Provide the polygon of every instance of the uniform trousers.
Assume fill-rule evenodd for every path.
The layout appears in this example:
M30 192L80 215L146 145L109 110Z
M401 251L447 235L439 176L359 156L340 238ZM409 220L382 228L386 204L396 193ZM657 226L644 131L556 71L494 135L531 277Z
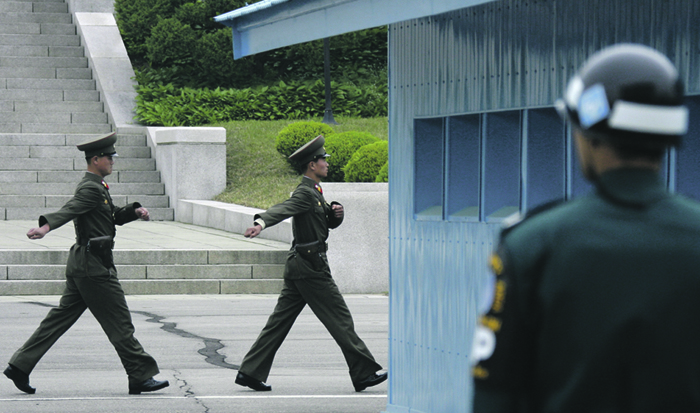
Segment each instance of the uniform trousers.
M135 331L122 287L116 276L92 277L68 277L65 288L58 307L52 308L33 334L21 348L17 350L10 360L10 364L29 375L38 362L51 347L80 317L88 307L99 323L117 352L125 369L131 385L142 382L160 373L156 362L145 350L134 336Z
M239 372L243 373L263 382L267 380L275 354L283 342L299 314L307 304L323 324L340 347L349 368L349 373L353 383L359 382L382 368L375 360L363 341L356 334L351 314L333 279L329 277L322 278L286 279L277 303L264 328L242 362Z

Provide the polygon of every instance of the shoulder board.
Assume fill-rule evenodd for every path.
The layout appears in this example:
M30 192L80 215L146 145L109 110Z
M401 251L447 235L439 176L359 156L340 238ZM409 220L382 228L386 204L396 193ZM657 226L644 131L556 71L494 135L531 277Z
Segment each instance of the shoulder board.
M565 202L564 198L551 201L539 205L529 210L524 214L516 213L504 220L500 235L502 239L504 237L511 231L524 222L531 218L549 210Z

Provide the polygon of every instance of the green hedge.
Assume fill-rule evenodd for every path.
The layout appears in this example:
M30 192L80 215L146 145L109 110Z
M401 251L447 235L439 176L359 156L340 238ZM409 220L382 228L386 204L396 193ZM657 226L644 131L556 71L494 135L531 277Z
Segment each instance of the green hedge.
M153 73L137 73L138 88L136 118L140 123L153 126L196 126L211 123L238 120L304 119L323 116L325 105L325 91L321 80L312 83L300 82L280 82L276 86L251 89L206 89L178 88L170 84L164 85L152 77ZM334 114L353 117L375 117L387 115L388 97L386 84L372 88L359 88L350 84L331 83Z
M344 169L346 182L375 182L376 178L384 164L388 163L388 141L383 140L361 147L354 153Z
M378 138L367 132L353 131L349 131L328 136L325 145L326 151L331 155L327 160L329 164L329 172L326 180L332 182L345 182L345 174L343 170L354 153L361 147L378 141Z

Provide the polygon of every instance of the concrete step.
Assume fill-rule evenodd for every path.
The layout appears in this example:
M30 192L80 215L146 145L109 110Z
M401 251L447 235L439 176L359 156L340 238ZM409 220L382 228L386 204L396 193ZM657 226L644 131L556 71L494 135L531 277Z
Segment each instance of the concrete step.
M28 34L33 35L37 34L52 35L77 35L76 25L71 24L38 23L7 22L0 24L0 34Z
M0 133L0 146L60 146L67 145L73 147L92 138L96 137L95 134L75 134L53 133L43 133L31 134L27 133L23 134L19 133ZM146 146L146 139L144 135L126 135L118 134L119 140L117 145L130 146Z
M36 219L41 215L54 212L58 210L60 206L48 208L30 207L6 207L2 206L0 209L0 220L29 220ZM148 208L147 206L152 221L174 221L174 210L171 208ZM141 202L137 199L141 199L142 195L137 195L134 202Z
M74 146L0 146L0 158L61 158L84 159L84 153L80 151ZM119 156L116 162L130 158L138 158L142 159L151 157L151 149L148 147L120 146L122 147L115 147Z
M80 36L76 35L57 35L49 36L37 34L0 34L0 45L25 46L81 46Z
M205 249L119 249L119 236L117 236L114 253L114 261L117 266L124 265L187 265L191 266L204 265L245 264L265 264L284 265L286 261L287 250L257 249L238 249L234 250L216 249L209 250ZM65 265L68 255L68 248L62 249L11 250L5 249L0 250L0 265Z
M63 24L72 24L72 16L67 13L56 13L34 12L2 12L0 15L0 24L27 23L40 23Z
M32 45L4 45L0 44L0 56L17 56L40 57L84 57L84 49L80 46L54 46Z
M3 0L1 1L20 2L39 3L62 3L66 1L64 0Z
M108 123L108 118L106 113L102 112L89 112L77 113L63 112L65 113L47 111L46 113L36 112L0 112L0 119L6 123L27 123L31 124L42 123L67 124L104 124Z
M282 289L284 266L287 252L283 250L122 250L118 249L119 239L117 237L117 249L113 252L120 280L127 294L191 294L277 293ZM64 285L67 250L1 250L0 255L0 295L60 294Z
M67 4L63 3L55 2L15 1L2 1L0 4L0 13L12 12L19 13L67 13L68 9Z
M0 67L0 78L8 79L12 78L35 79L92 79L92 70L89 68L61 68L39 67L32 67L28 68L22 67Z
M33 90L37 89L46 90L60 89L61 90L96 90L96 81L92 79L41 79L31 78L29 79L15 78L5 79L6 89L11 90L16 89ZM2 81L0 81L0 85L2 85Z
M53 170L41 171L0 171L0 182L13 183L76 183L80 181L84 175L86 171L57 171ZM160 171L115 171L106 179L110 183L156 183L160 182Z
M42 67L65 68L88 68L88 62L86 57L36 57L0 56L0 67Z
M54 113L71 112L75 113L96 112L104 112L104 104L101 102L41 102L19 101L14 101L12 107L12 111L17 112L31 112Z
M87 102L99 102L99 92L95 90L69 90L45 89L31 89L27 90L13 89L0 89L0 101L21 101L44 102L74 102L78 101Z
M64 123L5 123L0 125L0 133L6 132L17 133L49 133L53 132L66 133L80 133L105 134L112 131L112 126L109 124L86 124Z
M187 265L183 264L175 265L154 264L150 265L117 265L117 269L120 279L151 279L155 280L174 279L216 279L220 280L235 279L279 279L283 278L284 265L256 264L228 264L206 265ZM64 280L66 265L6 265L6 278L0 279L15 280ZM120 252L115 251L115 256ZM2 273L0 269L0 278Z
M73 194L75 187L75 183L37 183L33 184L25 183L4 183L0 182L0 194L7 195L62 195ZM160 183L109 183L110 189L110 194L117 195L137 195L141 194L156 195L164 195L164 184Z
M66 1L64 0L3 0L1 1L20 2L39 3L62 3Z
M11 123L0 123L0 133L38 133L56 131L67 133L82 133L103 134L111 132L111 125L70 124L33 124Z
M57 209L63 206L73 195L0 195L0 205L6 208L52 208ZM169 208L169 197L166 195L116 195L112 197L115 205L124 205L134 202L138 202L143 206L147 208Z
M0 146L0 158L61 158L84 159L84 153L80 151L74 146L67 146ZM119 156L114 162L119 162L125 159L132 158L138 158L142 159L151 157L151 149L148 147L121 146L115 148Z
M283 280L130 280L119 280L126 295L188 294L279 294L284 284ZM0 295L61 295L65 287L65 281L50 280L40 281L31 280L23 281L0 280Z

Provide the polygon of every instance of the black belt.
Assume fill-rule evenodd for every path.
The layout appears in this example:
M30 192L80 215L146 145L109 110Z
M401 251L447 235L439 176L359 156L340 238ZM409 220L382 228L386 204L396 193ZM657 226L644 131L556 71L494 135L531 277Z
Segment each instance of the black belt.
M315 241L310 243L296 244L294 245L294 249L298 252L304 254L308 254L323 253L327 251L328 247L327 243L318 241Z
M110 236L102 236L88 239L77 239L77 244L83 246L87 247L88 251L92 249L101 251L106 250L110 250L114 248L114 239Z

